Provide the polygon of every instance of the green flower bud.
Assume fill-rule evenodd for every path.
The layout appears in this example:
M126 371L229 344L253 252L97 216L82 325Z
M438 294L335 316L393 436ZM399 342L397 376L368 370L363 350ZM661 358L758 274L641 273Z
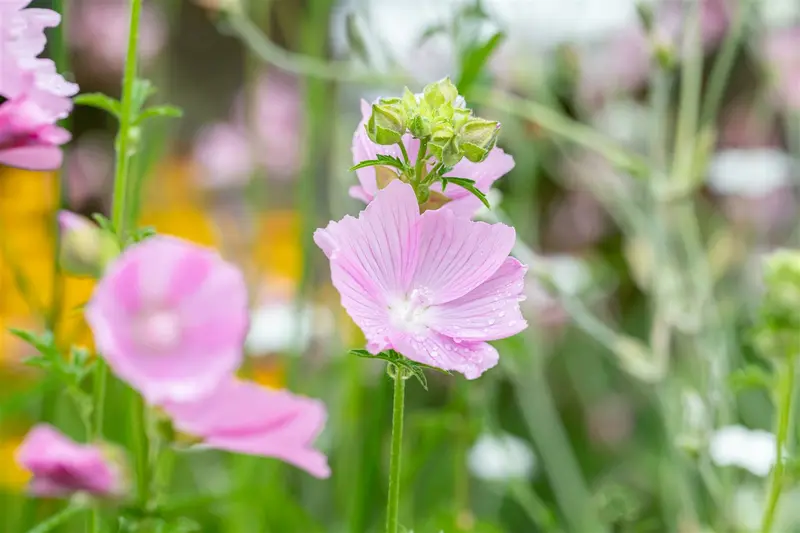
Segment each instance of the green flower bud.
M462 157L457 148L455 141L455 135L452 126L447 123L437 123L434 128L428 147L430 152L440 161L448 166L452 166L456 163L449 163L446 161L458 161Z
M445 104L452 104L458 96L458 90L448 77L428 85L423 90L423 97L433 109L437 109Z
M391 145L396 144L401 141L402 136L406 130L406 117L401 103L397 102L377 104L373 104L372 109L372 113L368 122L365 126L369 139L379 145Z
M472 118L466 122L460 131L458 137L460 148L464 155L469 161L477 163L485 160L491 150L495 145L499 134L500 126L499 122L476 118Z
M91 221L68 211L61 211L58 216L61 238L59 256L59 261L64 271L78 277L100 277L107 263L119 254L120 250L114 239Z
M406 87L403 94L402 101L407 116L411 116L417 113L419 105L416 97L414 93L412 93L408 87Z
M409 122L408 127L413 136L420 139L429 137L432 132L430 120L420 115L414 115Z
M464 108L453 108L452 125L456 131L461 130L467 122L468 122L472 115L472 111L468 109Z

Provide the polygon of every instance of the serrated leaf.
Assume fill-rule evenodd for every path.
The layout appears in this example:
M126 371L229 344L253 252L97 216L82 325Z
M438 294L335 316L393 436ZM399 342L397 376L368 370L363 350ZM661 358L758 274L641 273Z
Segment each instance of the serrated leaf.
M98 213L92 215L93 220L100 226L100 228L113 234L115 231L113 224L108 218Z
M454 177L441 177L443 191L445 190L448 183L452 183L461 187L468 191L478 198L488 209L492 208L485 194L475 186L475 181L470 179Z
M39 343L39 336L32 332L25 330L14 328L8 328L9 333L27 343L33 346L37 346Z
M402 171L406 171L406 167L404 163L398 159L387 156L380 156L379 154L378 159L363 161L351 167L349 171L354 171L360 169L375 166L388 166L396 168Z
M418 380L421 386L427 391L427 380L423 370L427 369L433 369L427 365L413 361L393 350L389 350L376 354L372 354L365 350L350 350L350 354L363 358L383 360L407 371Z
M73 98L74 103L80 105L92 107L104 110L115 117L119 118L121 106L119 101L109 96L102 93L84 93L78 95Z
M179 118L183 117L183 110L177 106L169 105L162 105L160 106L154 106L146 109L139 114L136 122L139 124L149 119L158 117Z

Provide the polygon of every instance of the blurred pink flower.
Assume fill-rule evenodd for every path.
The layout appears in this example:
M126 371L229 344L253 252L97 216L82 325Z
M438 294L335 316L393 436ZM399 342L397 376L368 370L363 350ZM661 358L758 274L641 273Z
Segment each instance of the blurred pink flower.
M274 457L299 467L320 478L329 477L330 471L325 455L313 448L313 442L322 430L327 416L324 404L317 400L292 394L288 391L267 389L255 383L231 378L226 380L210 395L193 402L181 403L169 402L164 405L165 411L172 417L175 427L180 431L203 439L204 446L252 455Z
M252 96L245 93L239 96L234 106L231 121L211 125L200 132L195 143L195 158L203 170L200 183L210 188L219 188L240 186L246 183L258 168L263 168L269 177L281 180L292 179L299 172L302 160L302 110L297 81L285 75L270 71L260 79L253 97L254 118L248 115L250 104L245 105L245 98Z
M496 146L482 163L473 163L465 159L458 163L447 176L467 178L475 180L477 188L486 194L496 180L514 169L514 159ZM373 143L368 137L364 127L371 114L371 105L363 99L361 103L362 119L354 134L352 148L354 164L373 159L379 154L402 158L402 152L397 145L384 146ZM477 197L460 187L450 187L444 194L453 200L444 206L460 215L472 217L482 204ZM350 196L368 203L374 198L378 190L375 167L368 167L355 171L361 185L350 187ZM410 159L414 161L418 155L420 142L408 133L402 137ZM441 185L437 183L430 189L437 192L442 192Z
M638 21L635 25L620 33L609 42L602 45L589 48L581 62L581 74L579 92L585 100L592 102L616 92L624 92L636 90L646 84L649 78L652 48L645 31ZM681 54L681 35L684 28L687 8L683 0L668 0L659 5L655 13L655 32L663 44L673 47L677 56ZM703 48L707 50L711 49L725 36L729 23L729 15L725 0L700 0L702 4L701 9L701 36Z
M795 110L800 110L800 55L798 51L800 47L800 26L796 26L774 30L766 36L763 46L764 57L767 63L772 68L775 83L774 90L776 100L782 105Z
M122 0L85 0L80 2L69 20L69 43L80 52L79 58L94 70L110 74L121 73L127 52L130 17L129 2ZM137 51L140 63L145 67L155 59L166 44L168 31L163 13L151 3L145 3L141 13Z
M202 129L196 141L194 151L194 157L203 170L201 178L203 186L212 189L245 185L256 168L251 153L251 148L243 131L230 123L217 123Z
M51 10L41 9L24 9L28 1L12 0L0 6L0 55L4 59L0 65L0 95L7 100L0 105L0 163L35 170L45 170L60 167L62 160L60 145L66 143L70 138L69 132L57 126L56 121L67 116L73 107L69 97L77 93L78 86L68 82L56 72L55 64L50 60L35 57L43 50L45 43L44 29L59 24L60 16Z
M17 452L17 462L32 473L33 477L29 488L33 495L41 497L66 497L78 492L82 492L101 497L109 497L121 495L124 491L124 483L121 466L112 461L99 446L76 443L51 426L41 423L29 432Z
M71 206L82 206L91 200L104 197L103 190L105 185L110 184L114 166L113 151L113 139L96 133L87 133L74 141L67 152L65 164L66 170L65 175L68 181L67 188Z
M110 266L97 286L85 313L100 352L114 372L142 394L149 403L156 404L169 400L178 401L194 400L210 392L238 367L242 359L242 347L248 327L247 291L241 273L212 250L170 236L155 236L129 248Z
M367 349L374 354L392 348L413 360L446 370L456 370L471 380L498 362L498 353L487 341L509 337L523 330L527 325L520 312L519 303L522 298L523 280L527 267L508 255L516 239L514 229L505 225L474 222L443 209L421 213L411 185L395 180L379 192L357 219L349 216L315 232L315 241L330 260L333 284L340 293L343 306L367 337Z

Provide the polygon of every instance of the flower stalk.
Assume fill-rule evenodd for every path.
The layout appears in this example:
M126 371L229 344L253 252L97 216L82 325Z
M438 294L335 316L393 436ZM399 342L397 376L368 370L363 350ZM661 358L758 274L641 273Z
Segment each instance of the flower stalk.
M405 382L410 376L405 369L391 364L387 367L387 371L394 381L392 428L390 459L390 471L387 510L386 533L398 533L399 523L400 483L404 408Z

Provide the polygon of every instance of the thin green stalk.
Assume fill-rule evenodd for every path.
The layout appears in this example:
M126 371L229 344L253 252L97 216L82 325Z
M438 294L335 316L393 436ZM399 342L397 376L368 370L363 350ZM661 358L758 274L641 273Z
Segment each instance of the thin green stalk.
M405 163L407 164L411 163L405 146L403 141L401 139L401 141L397 143L402 153L403 157Z
M390 367L389 371L394 380L393 411L390 459L390 467L389 486L387 508L386 533L397 533L399 529L400 483L401 465L401 454L403 430L404 403L406 374L404 369Z
M120 239L125 236L125 224L127 182L131 151L131 135L134 119L134 89L137 72L137 47L142 0L130 0L130 23L126 58L123 79L120 114L120 125L117 137L112 214L112 221Z
M150 504L151 473L150 462L149 441L147 435L146 407L141 397L134 393L130 413L130 429L133 445L136 479L136 502L144 510Z
M508 114L521 117L534 123L551 134L593 151L603 156L614 166L627 172L636 177L643 178L649 176L651 172L648 162L639 156L626 150L600 133L544 105L510 95L501 91L494 91L486 93L475 93L472 101Z
M739 5L732 25L726 35L709 77L708 88L703 103L701 121L703 126L711 123L716 117L723 98L727 83L741 44L745 26L751 11L758 3L754 0L744 0Z
M304 76L333 81L376 85L383 86L394 84L407 84L411 77L404 73L375 74L368 70L355 70L352 61L328 61L319 57L291 52L280 47L271 41L246 15L241 9L235 9L227 14L227 22L230 28L246 46L256 54L260 59L285 71Z
M769 494L762 521L761 533L768 533L772 531L778 505L783 486L786 461L784 456L784 452L787 442L792 418L795 376L796 372L795 363L795 356L791 355L786 360L785 364L780 370L779 380L776 400L778 404L778 417L776 425L776 462L771 474Z
M71 504L59 512L28 531L27 533L47 533L54 530L68 521L68 520L86 509L87 508L79 505Z
M552 398L544 373L540 357L534 353L533 362L526 368L516 368L508 367L508 374L514 385L517 401L536 448L541 458L556 501L563 515L568 530L572 533L603 533L608 530L598 517L589 491ZM529 334L524 337L524 347L528 353L536 352Z
M686 33L683 44L683 60L681 72L681 89L676 132L672 176L673 181L681 183L691 182L697 134L696 130L701 97L703 58L700 43L700 2L695 2L691 9L686 26Z
M421 183L424 177L422 172L427 169L425 169L425 165L427 153L427 148L428 140L423 138L420 142L420 146L415 165L415 172L414 179L416 183Z

